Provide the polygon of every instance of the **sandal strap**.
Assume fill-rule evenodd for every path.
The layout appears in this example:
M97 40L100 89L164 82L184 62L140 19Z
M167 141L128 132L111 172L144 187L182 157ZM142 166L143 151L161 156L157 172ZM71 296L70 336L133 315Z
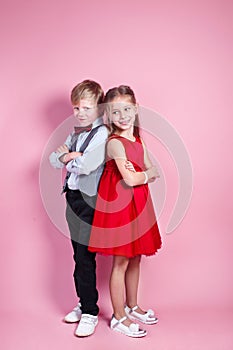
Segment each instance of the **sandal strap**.
M143 316L147 315L148 316L154 316L154 311L151 309L147 310L147 312L143 315L142 313ZM135 307L134 305L134 307L130 309L129 313L132 313L137 310L138 306L137 304Z
M138 307L138 305L134 306L134 307L130 309L130 313L131 313L137 309Z
M114 318L118 321L111 327L114 328L116 327L127 319L127 316L126 316L122 317L122 318L118 320L116 318Z

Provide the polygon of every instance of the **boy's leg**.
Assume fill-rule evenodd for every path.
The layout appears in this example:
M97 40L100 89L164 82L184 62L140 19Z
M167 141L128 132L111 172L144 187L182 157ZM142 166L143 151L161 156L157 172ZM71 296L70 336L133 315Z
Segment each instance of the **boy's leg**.
M69 190L66 195L67 201L67 205L66 216L70 231L72 244L74 252L73 256L75 263L74 278L77 294L80 299L82 312L93 315L97 315L99 310L97 304L98 296L98 292L96 288L96 267L95 254L88 251L88 245L92 221L93 219L96 196L90 197L78 191L71 191Z
M71 239L71 241L73 249L73 258L75 262L75 266L73 274L74 281L75 285L76 293L80 300L80 294L78 284L77 273L76 258L78 246L78 243L74 240Z
M86 314L90 314L95 316L98 315L99 309L97 305L98 297L98 292L96 288L96 267L95 254L88 251L88 247L84 245L77 243L77 246L75 260L75 265L74 278L78 287L78 291L80 299L82 313Z

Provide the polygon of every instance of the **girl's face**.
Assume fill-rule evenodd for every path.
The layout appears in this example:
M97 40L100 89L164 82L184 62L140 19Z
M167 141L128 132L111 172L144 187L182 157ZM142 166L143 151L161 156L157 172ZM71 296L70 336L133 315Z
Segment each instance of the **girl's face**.
M109 116L110 122L111 122L119 129L123 131L123 130L127 130L131 128L133 128L137 111L137 106L133 105L129 96L117 96L110 104L110 111Z

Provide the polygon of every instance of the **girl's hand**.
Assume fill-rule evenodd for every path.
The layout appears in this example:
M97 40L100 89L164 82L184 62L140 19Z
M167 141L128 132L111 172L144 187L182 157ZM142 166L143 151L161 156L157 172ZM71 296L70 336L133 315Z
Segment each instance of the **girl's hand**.
M153 175L154 180L157 178L161 177L160 176L159 172L156 166L153 166L154 176Z
M156 166L153 166L146 170L149 180L148 182L153 182L155 179L160 177L160 175Z
M153 177L149 179L148 182L149 183L151 183L155 181L156 179L157 178Z
M130 171L135 172L136 172L136 171L133 165L130 161L126 160L125 164L125 168Z

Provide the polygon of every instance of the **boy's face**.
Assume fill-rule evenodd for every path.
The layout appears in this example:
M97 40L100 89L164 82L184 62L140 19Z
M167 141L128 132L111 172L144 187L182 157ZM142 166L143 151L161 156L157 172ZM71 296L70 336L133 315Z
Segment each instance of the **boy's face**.
M95 101L91 99L81 99L77 104L73 105L74 114L79 123L80 126L83 127L88 126L88 125L93 123L98 117L98 109L97 105Z

